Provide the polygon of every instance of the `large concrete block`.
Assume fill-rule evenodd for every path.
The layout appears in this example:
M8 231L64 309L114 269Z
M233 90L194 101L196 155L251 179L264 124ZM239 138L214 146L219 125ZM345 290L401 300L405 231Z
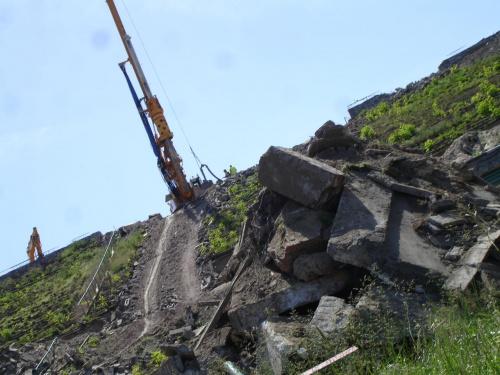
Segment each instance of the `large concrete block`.
M337 212L327 252L337 261L353 265L381 273L385 276L408 279L412 278L421 282L427 281L426 276L429 272L442 275L446 277L449 273L439 258L439 249L429 243L413 229L413 221L427 212L427 206L419 203L419 200L409 195L395 192L368 179L351 179L344 188Z
M350 273L344 270L340 270L333 274L319 278L308 283L300 281L293 277L285 277L267 268L252 264L252 266L246 269L234 286L230 309L228 313L232 326L236 331L241 332L257 327L270 316L276 315L291 309L317 301L324 295L332 295L345 289L350 279Z
M337 211L330 238L327 251L336 261L372 270L374 264L381 265L386 261L383 251L389 216L392 193L391 189L379 185L367 179L351 179L344 188Z
M293 355L305 356L304 348L300 346L302 340L301 336L304 329L304 324L285 318L280 319L267 320L262 323L261 328L261 341L264 346L263 359L272 370L275 375L290 373L289 372L291 362L290 359Z
M292 273L294 261L302 254L325 251L328 239L323 237L324 227L327 226L321 216L321 212L311 209L293 201L289 201L284 206L281 213L275 222L275 232L268 246L268 253L275 263L283 272Z
M329 208L341 192L343 185L345 184L346 178L343 173L328 165L285 148L272 146L268 150L260 159L258 173L259 182L263 185L274 191L313 209Z

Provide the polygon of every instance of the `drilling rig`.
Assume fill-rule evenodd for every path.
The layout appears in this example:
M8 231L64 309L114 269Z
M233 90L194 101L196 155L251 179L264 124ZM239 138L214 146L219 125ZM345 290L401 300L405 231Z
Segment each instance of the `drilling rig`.
M164 116L164 112L156 96L153 95L146 79L131 41L131 37L126 32L119 15L113 0L106 0L128 56L127 60L119 64L120 67L126 79L133 98L154 152L157 158L157 165L162 176L169 189L170 193L166 198L167 201L173 200L175 209L192 200L196 197L195 191L193 187L187 180L182 168L182 160L175 149L172 141L173 135ZM144 96L143 98L139 98L126 71L125 66L127 62L132 66ZM153 125L153 131L151 127L147 117L149 117ZM142 102L144 102L146 107L144 110Z

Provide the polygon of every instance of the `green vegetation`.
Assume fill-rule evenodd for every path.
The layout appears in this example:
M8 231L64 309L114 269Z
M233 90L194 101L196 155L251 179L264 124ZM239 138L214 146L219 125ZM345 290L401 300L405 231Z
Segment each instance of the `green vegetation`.
M234 247L238 240L239 231L245 219L245 213L248 207L255 203L261 187L257 180L257 175L254 174L248 177L240 179L232 186L228 188L229 199L227 208L218 212L204 220L209 240L208 246L204 245L200 249L203 254L215 254L223 252Z
M44 268L36 265L14 280L10 278L0 280L0 345L17 340L23 343L45 338L51 338L69 330L77 324L77 320L81 313L80 309L76 308L76 304L82 295L101 261L105 248L79 241L72 244L66 249L62 251L60 255ZM114 246L114 255L109 261L109 267L113 271L109 273L111 284L122 280L129 269L127 260L135 257L135 250L140 244L143 238L141 232L136 232L127 237L118 241ZM114 296L110 295L100 296L96 308L97 314L109 308L110 299Z
M372 127L368 125L366 125L361 129L361 133L360 138L364 140L369 140L373 138L376 134Z
M151 359L149 363L153 366L155 370L159 367L160 367L162 363L168 359L168 358L161 350L157 350L151 353Z
M93 348L97 347L99 342L99 338L97 337L92 337L88 339L87 344L88 346Z
M359 116L366 123L361 130L361 139L375 139L379 141L400 144L413 147L420 147L428 152L434 151L439 144L446 143L470 130L486 122L500 119L500 57L499 55L480 61L469 67L452 67L446 74L432 78L430 83L424 89L390 102L383 102L368 111L362 111Z
M169 358L160 350L156 350L151 353L151 359L147 362L142 362L137 364L133 366L132 370L132 374L134 375L151 374L156 370Z

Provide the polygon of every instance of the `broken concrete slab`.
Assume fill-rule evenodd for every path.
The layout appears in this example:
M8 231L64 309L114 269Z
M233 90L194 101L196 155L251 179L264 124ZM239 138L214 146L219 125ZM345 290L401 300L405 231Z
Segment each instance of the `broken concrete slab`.
M289 373L290 364L290 356L295 355L303 356L304 352L300 345L305 325L289 319L281 318L282 319L265 320L261 326L261 331L262 339L265 349L263 358L272 369L274 375Z
M468 223L464 218L459 217L449 212L444 212L439 214L428 217L428 222L433 225L443 228L451 228Z
M271 146L268 150L260 159L258 173L259 182L270 189L291 199L313 209L317 209L328 208L335 204L335 200L339 195L346 180L345 175L341 172L332 167L319 161L300 154L294 151L280 147Z
M493 232L494 233L480 237L475 245L465 253L459 264L460 267L454 270L445 283L445 289L452 290L465 291L473 280L480 268L481 264L492 250L497 251L497 250L494 244L500 237L500 231Z
M384 251L386 262L380 270L384 273L402 279L410 280L411 279L424 283L427 279L429 273L439 276L446 277L450 274L442 262L440 256L440 249L428 242L425 237L420 236L413 228L413 222L424 217L427 212L427 205L415 198L405 194L395 193L393 196Z
M333 225L327 251L330 256L336 261L372 270L374 264L385 264L385 258L382 253L389 216L392 193L390 189L381 186L367 179L356 178L349 181L344 188Z
M326 250L327 240L323 235L325 225L321 215L321 211L313 210L298 203L293 201L288 201L283 208L281 213L275 221L275 233L269 244L267 249L268 255L272 258L274 262L283 272L292 273L294 261L302 254L319 252Z
M366 176L371 180L385 187L392 189L392 190L410 195L420 198L427 199L433 199L436 195L431 191L399 183L394 179L386 174L375 171L372 171Z
M340 270L331 275L321 277L308 283L300 281L293 277L285 277L281 274L273 272L269 269L258 265L254 262L242 275L234 287L230 309L228 315L232 326L238 333L257 327L269 317L319 300L323 295L331 295L344 290L350 280L350 273L345 270ZM259 275L257 282L249 283L248 279L255 280L255 274Z
M332 273L343 265L342 263L334 261L332 257L327 252L321 252L317 253L300 255L293 263L293 274L299 279L308 282L313 280L321 276L328 275Z
M319 304L309 325L311 327L310 331L315 335L315 331L320 331L322 335L334 334L336 332L342 331L346 328L353 310L353 306L346 304L344 299L339 298L332 296L323 296L321 299Z
M384 274L389 277L399 277L421 279L430 271L446 276L448 272L439 257L439 250L417 234L413 228L413 220L421 218L427 211L426 205L420 204L419 200L409 195L395 192L374 182L370 179L363 179L359 178L350 180L344 188L333 226L327 252L331 255L334 260Z

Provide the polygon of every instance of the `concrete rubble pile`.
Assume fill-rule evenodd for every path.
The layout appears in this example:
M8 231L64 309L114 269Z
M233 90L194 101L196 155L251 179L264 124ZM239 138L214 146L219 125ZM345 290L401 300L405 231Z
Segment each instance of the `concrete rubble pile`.
M477 177L482 163L471 156L458 157L457 152L468 152L475 147L456 146L441 159L380 145L367 145L348 132L346 128L328 121L316 133L314 138L292 149L272 146L261 158L258 166L214 185L205 195L207 216L228 207L230 185L255 173L263 187L256 203L246 211L246 219L235 248L204 261L201 257L197 261L202 281L200 287L207 297L188 309L184 317L161 329L163 343L160 350L170 358L156 370L157 374L201 374L213 359L221 357L237 363L244 371L259 365L275 374L288 374L291 358L306 360L310 354L303 343L326 338L361 337L362 331L375 323L389 328L381 334L390 334L391 327L405 326L405 336L425 328L431 303L439 301L445 289L462 292L478 281L496 295L500 289L500 228L497 221L500 216L499 190ZM96 331L102 336L111 335L144 318L136 291L140 282L135 275L119 289L120 297L115 310ZM135 364L149 362L151 353L142 355L114 361L103 361L100 365L85 363L83 374L129 374ZM34 352L26 351L21 354L13 348L2 354L7 360L0 363L0 373L35 373ZM157 242L164 224L162 216L152 216L147 224L137 223L118 229L122 236L138 228L158 233L156 239L146 237L146 241ZM183 301L170 284L163 292L167 296L157 310L168 313ZM78 352L67 350L64 356L66 365L80 363ZM144 260L132 265L134 272L147 274ZM486 160L489 166L500 163L490 152ZM466 135L458 144L482 138ZM297 320L297 314L310 317Z
M266 192L258 203L260 211L250 210L251 223L262 223L262 214L272 218L274 225L268 225L267 237L262 235L262 226L249 231L260 255L241 275L233 290L228 313L232 329L239 334L260 328L259 344L265 348L261 361L267 362L275 374L287 374L287 357L307 356L293 332L298 329L311 335L342 335L353 319L368 323L375 312L406 324L410 335L415 327L425 327L429 311L428 302L439 300L443 289L464 290L478 278L488 281L493 291L500 278L500 263L496 261L495 244L500 242L500 230L482 236L473 218L466 211L471 210L483 220L493 224L499 214L498 195L494 187L463 173L464 165L456 165L452 168L436 159L421 155L382 149L362 149L361 141L329 121L323 126L308 146L291 150L272 146L262 157L258 167L258 177ZM288 311L310 305L315 311L312 322L302 326L288 317ZM353 165L342 172L330 165L338 165L338 159L354 153L362 154L363 165ZM355 302L345 298L346 292L361 284L364 276L375 275L369 291L360 292ZM271 215L262 206L275 204L281 198L281 202ZM334 134L340 139L348 140L343 148L327 134ZM464 240L464 233L472 234L471 238ZM260 274L257 280L250 275ZM323 219L330 214L330 221ZM350 160L342 160L348 166Z

